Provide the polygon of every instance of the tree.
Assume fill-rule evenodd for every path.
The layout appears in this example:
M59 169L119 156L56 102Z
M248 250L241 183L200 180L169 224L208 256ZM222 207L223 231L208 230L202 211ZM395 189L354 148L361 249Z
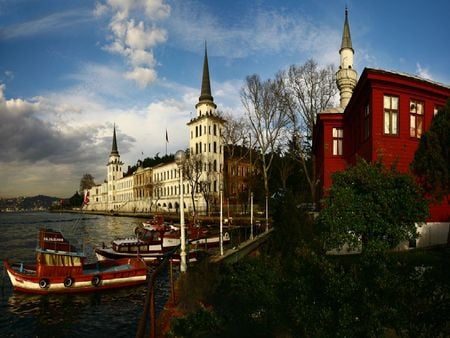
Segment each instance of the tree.
M316 201L316 196L317 180L315 176L315 159L312 150L312 136L317 114L333 105L337 92L337 88L335 82L335 70L333 65L329 65L324 68L319 68L318 63L311 59L301 66L293 65L286 71L281 72L277 74L278 82L282 85L277 87L278 89L276 96L283 108L287 112L290 122L290 126L292 130L289 141L294 158L299 161L302 166L304 174L309 185L312 203Z
M70 196L69 202L72 208L73 207L81 207L83 203L83 198L79 193L77 190L74 195L71 198Z
M91 188L96 185L95 184L94 178L91 174L85 173L87 174L84 174L80 181L80 187L79 191L83 193L85 189L86 190Z
M424 222L428 214L428 208L418 186L410 175L398 172L393 168L387 170L381 162L370 164L363 160L359 160L357 164L344 171L335 173L333 177L333 184L324 200L324 207L317 220L320 229L324 232L326 249L342 248L345 243L353 250L361 246L363 251L382 251L396 246L402 241L416 238L416 223Z
M202 170L203 156L200 154L192 154L188 151L186 151L187 156L185 161L183 165L183 178L186 179L189 186L193 208L194 213L196 213L195 196L196 192L199 192L200 186L200 179L202 174Z
M435 199L440 200L444 197L449 198L450 190L450 98L445 107L439 110L437 114L433 119L431 124L427 132L423 134L420 140L419 146L415 154L411 167L412 171L419 177L421 183L424 187L424 190L430 193Z
M266 228L268 224L269 178L269 173L276 149L281 139L282 134L287 124L287 116L285 110L281 109L275 96L279 82L270 80L262 81L258 75L247 76L244 86L241 91L241 101L245 109L249 119L250 127L256 139L256 144L259 148L262 171L264 181L265 197Z

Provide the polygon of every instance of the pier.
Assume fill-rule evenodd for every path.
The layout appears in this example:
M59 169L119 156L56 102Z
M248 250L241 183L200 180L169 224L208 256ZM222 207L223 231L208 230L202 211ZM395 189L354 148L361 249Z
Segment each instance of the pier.
M170 325L171 319L178 316L182 316L188 313L185 303L197 303L200 299L195 299L197 295L202 294L202 290L194 290L202 286L195 282L196 276L198 277L199 273L197 269L214 270L219 264L233 264L246 257L256 253L259 249L270 237L275 229L271 228L270 229L240 243L225 250L222 256L219 252L211 256L200 263L202 267L191 266L186 272L179 275L176 281L173 278L173 266L169 257L162 262L158 269L153 272L149 278L147 295L144 309L137 332L136 338L144 337L147 325L149 322L150 337L155 337L164 336L170 329ZM171 296L158 318L156 318L154 306L155 292L155 282L157 274L162 271L164 266L169 266L169 270L171 286ZM189 296L184 291L188 285ZM199 274L203 275L203 271Z

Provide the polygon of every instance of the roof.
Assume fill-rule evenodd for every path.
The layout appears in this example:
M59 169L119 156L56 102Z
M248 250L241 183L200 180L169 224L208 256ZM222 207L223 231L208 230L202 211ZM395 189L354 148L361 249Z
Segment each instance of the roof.
M435 81L428 79L423 78L416 75L412 75L407 73L397 71L393 71L384 69L370 68L365 68L364 71L374 72L378 73L385 74L395 75L407 78L416 80L436 86L442 87L448 89L450 89L450 85L448 85Z
M119 156L118 147L117 149L116 133L115 126L114 124L113 137L112 149L110 155L111 156Z
M342 38L341 46L341 50L345 48L349 48L349 49L353 50L352 45L350 30L348 20L348 11L346 7L345 12L345 17L344 28Z
M205 44L205 53L204 57L203 74L202 79L201 94L199 98L199 101L209 101L213 102L214 101L211 93L209 70L207 53L206 42Z

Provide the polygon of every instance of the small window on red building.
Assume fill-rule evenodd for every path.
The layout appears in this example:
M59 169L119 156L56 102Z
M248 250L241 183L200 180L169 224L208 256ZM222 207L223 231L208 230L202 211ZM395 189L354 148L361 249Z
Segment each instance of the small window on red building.
M424 106L423 102L412 100L411 99L410 106L410 136L413 137L420 138L422 134L423 128Z
M398 135L398 97L385 95L384 98L384 133L389 134Z
M333 142L333 155L338 156L342 156L343 154L343 129L341 128L333 128L332 132Z
M437 115L438 111L443 108L440 106L434 106L433 115L433 116Z
M368 102L367 104L364 108L364 140L365 140L369 139L370 135L370 106Z

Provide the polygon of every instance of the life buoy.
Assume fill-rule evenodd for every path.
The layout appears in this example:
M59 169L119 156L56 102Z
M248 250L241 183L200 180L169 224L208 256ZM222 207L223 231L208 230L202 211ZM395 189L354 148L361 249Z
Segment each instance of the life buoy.
M44 289L48 287L49 285L49 281L46 279L41 279L39 282L39 284L40 288Z
M97 275L95 275L92 279L91 281L92 285L96 287L99 286L101 279L101 277Z
M64 281L64 286L66 287L70 287L72 286L74 282L73 278L69 277L67 277Z

